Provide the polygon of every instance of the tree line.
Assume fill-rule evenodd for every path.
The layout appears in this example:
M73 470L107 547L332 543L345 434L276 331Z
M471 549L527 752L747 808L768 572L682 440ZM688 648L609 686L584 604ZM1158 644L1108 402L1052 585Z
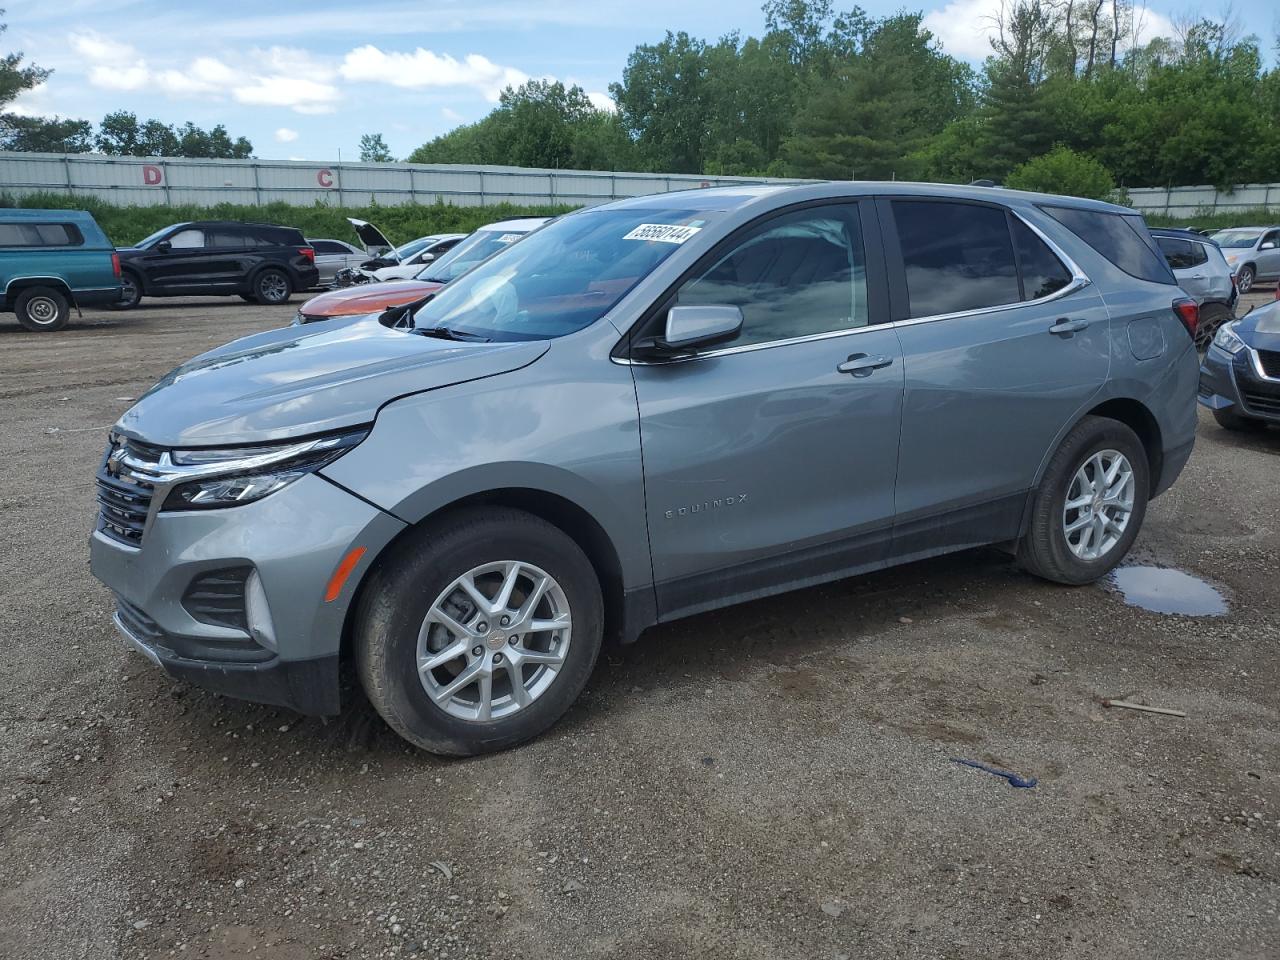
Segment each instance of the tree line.
M994 180L1008 185L1103 196L1115 187L1211 183L1220 187L1276 179L1280 172L1280 69L1265 69L1259 38L1241 35L1231 20L1183 20L1172 35L1136 43L1143 13L1128 0L1009 0L995 25L991 54L978 70L946 53L915 11L874 18L860 8L837 14L829 0L767 0L763 37L726 36L712 42L669 31L661 41L636 47L610 91L617 112L599 109L579 87L537 80L505 92L489 116L429 141L410 154L409 161L836 179Z

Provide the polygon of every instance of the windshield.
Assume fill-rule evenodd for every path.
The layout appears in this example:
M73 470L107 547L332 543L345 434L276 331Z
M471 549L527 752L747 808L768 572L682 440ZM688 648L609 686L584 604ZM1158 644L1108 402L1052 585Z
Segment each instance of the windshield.
M1221 247L1228 248L1241 248L1252 247L1263 232L1258 230L1225 230L1213 234L1211 238Z
M424 237L409 242L395 249L391 255L401 262L404 261L423 249L436 239L433 237Z
M535 232L453 282L417 311L413 325L419 330L444 330L470 338L501 341L547 339L570 334L597 321L643 278L717 214L702 211L631 209L589 210L564 217Z
M140 248L149 247L171 231L179 227L184 226L184 224L177 224L164 227L156 231L134 245L135 247Z
M468 236L427 266L417 275L417 279L445 283L455 278L526 235L526 231L516 231L481 229Z

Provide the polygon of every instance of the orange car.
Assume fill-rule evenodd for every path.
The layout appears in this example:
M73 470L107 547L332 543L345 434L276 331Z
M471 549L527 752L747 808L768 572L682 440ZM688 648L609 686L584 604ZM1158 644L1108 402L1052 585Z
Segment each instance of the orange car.
M437 260L426 266L414 279L377 282L334 290L318 295L303 304L294 319L293 324L303 324L343 317L359 316L380 313L388 308L420 300L434 293L451 280L546 223L551 218L522 218L495 222L485 226L470 235Z

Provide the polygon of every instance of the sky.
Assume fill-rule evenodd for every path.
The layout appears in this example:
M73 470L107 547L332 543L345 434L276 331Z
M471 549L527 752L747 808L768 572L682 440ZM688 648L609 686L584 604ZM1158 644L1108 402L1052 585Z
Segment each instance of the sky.
M96 120L118 108L177 124L190 120L205 129L222 122L232 136L248 136L261 159L357 160L360 134L380 132L397 158L458 124L478 120L492 109L502 88L532 78L552 78L583 87L601 107L609 107L608 85L620 78L628 55L637 44L660 41L667 29L711 40L733 31L760 36L764 26L759 0L415 0L215 0L4 0L5 50L22 50L31 61L55 71L47 83L16 101L18 112ZM1001 0L861 0L872 15L885 15L903 8L925 10L925 22L951 54L979 65L989 50L988 36ZM1228 10L1270 50L1280 22L1273 0L1234 0ZM1172 20L1199 11L1219 15L1229 8L1192 7L1189 0L1148 0L1140 28L1146 37L1170 33Z

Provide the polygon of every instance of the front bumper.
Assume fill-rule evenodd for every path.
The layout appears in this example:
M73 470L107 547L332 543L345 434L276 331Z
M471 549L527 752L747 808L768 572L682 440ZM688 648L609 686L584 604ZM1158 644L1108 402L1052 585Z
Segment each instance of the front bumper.
M228 696L288 707L305 714L333 714L339 712L338 665L346 616L361 580L372 561L405 524L318 476L311 474L260 501L227 509L157 513L149 519L139 546L128 546L96 528L90 540L90 572L112 590L116 598L115 625L129 643L170 674ZM229 570L253 570L260 582L273 638L271 645L258 642L246 628L192 608L191 586ZM326 586L342 559L356 546L367 549L335 600L325 601Z
M1210 346L1201 365L1198 398L1198 403L1211 410L1230 410L1242 416L1267 422L1280 423L1280 379L1265 376L1255 351L1248 347L1233 356L1215 346Z

